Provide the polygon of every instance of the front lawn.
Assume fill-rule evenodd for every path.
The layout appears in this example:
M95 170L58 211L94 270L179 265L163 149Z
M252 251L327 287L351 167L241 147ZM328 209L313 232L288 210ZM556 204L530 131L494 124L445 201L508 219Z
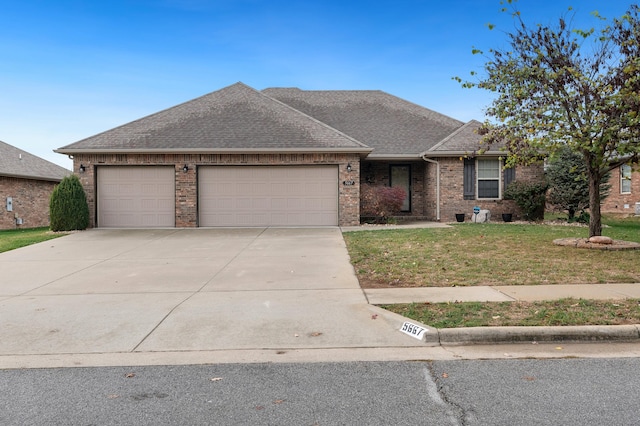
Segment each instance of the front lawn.
M47 226L42 228L32 228L22 229L4 230L0 231L0 253L22 247L60 237L67 234L63 233L52 233Z
M507 285L563 284L582 283L619 283L640 282L640 250L618 251L609 251L578 249L553 245L552 240L560 238L586 238L589 230L585 227L539 224L502 223L498 222L485 224L461 223L449 228L403 229L348 232L343 235L362 288L393 287ZM618 219L608 219L603 234L617 240L640 242L640 218Z

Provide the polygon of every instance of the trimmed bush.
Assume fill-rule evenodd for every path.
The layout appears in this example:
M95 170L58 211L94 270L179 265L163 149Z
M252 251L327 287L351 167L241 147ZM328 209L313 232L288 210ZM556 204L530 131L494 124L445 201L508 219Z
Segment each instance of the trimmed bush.
M89 210L84 190L77 175L71 175L64 178L54 189L50 199L50 227L52 231L60 231L83 230L87 228L89 224Z
M372 217L381 222L387 221L389 217L401 211L403 203L406 197L406 191L398 187L376 186L364 184L361 187L361 216L366 217Z
M504 194L504 199L512 199L522 209L525 219L529 221L540 220L544 219L544 212L546 200L546 192L549 186L545 183L531 183L514 181L506 187Z

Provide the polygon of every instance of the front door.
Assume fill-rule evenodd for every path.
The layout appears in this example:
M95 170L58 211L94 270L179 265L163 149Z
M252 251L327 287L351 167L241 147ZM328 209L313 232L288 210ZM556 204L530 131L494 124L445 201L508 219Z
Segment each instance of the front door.
M411 170L410 165L392 165L390 172L390 187L399 187L405 190L406 195L402 207L401 211L406 212L411 211L411 188L410 184L411 180Z

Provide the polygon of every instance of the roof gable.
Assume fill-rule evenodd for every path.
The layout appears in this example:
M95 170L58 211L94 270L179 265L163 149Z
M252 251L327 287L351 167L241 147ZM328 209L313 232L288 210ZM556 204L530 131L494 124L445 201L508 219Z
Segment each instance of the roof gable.
M268 88L262 92L289 105L347 134L374 149L370 157L403 155L408 156L418 156L424 151L429 149L463 125L463 122L412 103L381 91L305 91L295 88Z
M241 83L237 83L222 89L61 148L56 151L62 153L111 151L223 151L227 152L249 150L282 151L306 150L367 152L372 150L350 137L312 118Z
M71 174L71 171L20 149L4 142L0 141L0 176L4 176L31 179L60 182L65 176Z
M482 144L483 137L477 131L482 127L482 123L476 120L471 120L446 137L436 145L422 153L423 156L440 156L453 154L458 155L464 153L471 153L476 152L484 148ZM494 145L490 147L491 153L501 149L503 145Z

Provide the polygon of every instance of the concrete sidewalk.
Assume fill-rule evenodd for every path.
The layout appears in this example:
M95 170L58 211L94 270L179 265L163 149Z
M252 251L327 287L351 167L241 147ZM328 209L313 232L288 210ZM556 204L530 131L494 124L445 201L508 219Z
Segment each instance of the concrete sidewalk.
M576 298L600 300L609 300L631 298L640 298L640 283L631 283L629 284L585 284L563 285L507 286L438 287L364 289L368 302L375 305L420 302L440 303L445 302L474 302L536 301L555 300L566 298Z

